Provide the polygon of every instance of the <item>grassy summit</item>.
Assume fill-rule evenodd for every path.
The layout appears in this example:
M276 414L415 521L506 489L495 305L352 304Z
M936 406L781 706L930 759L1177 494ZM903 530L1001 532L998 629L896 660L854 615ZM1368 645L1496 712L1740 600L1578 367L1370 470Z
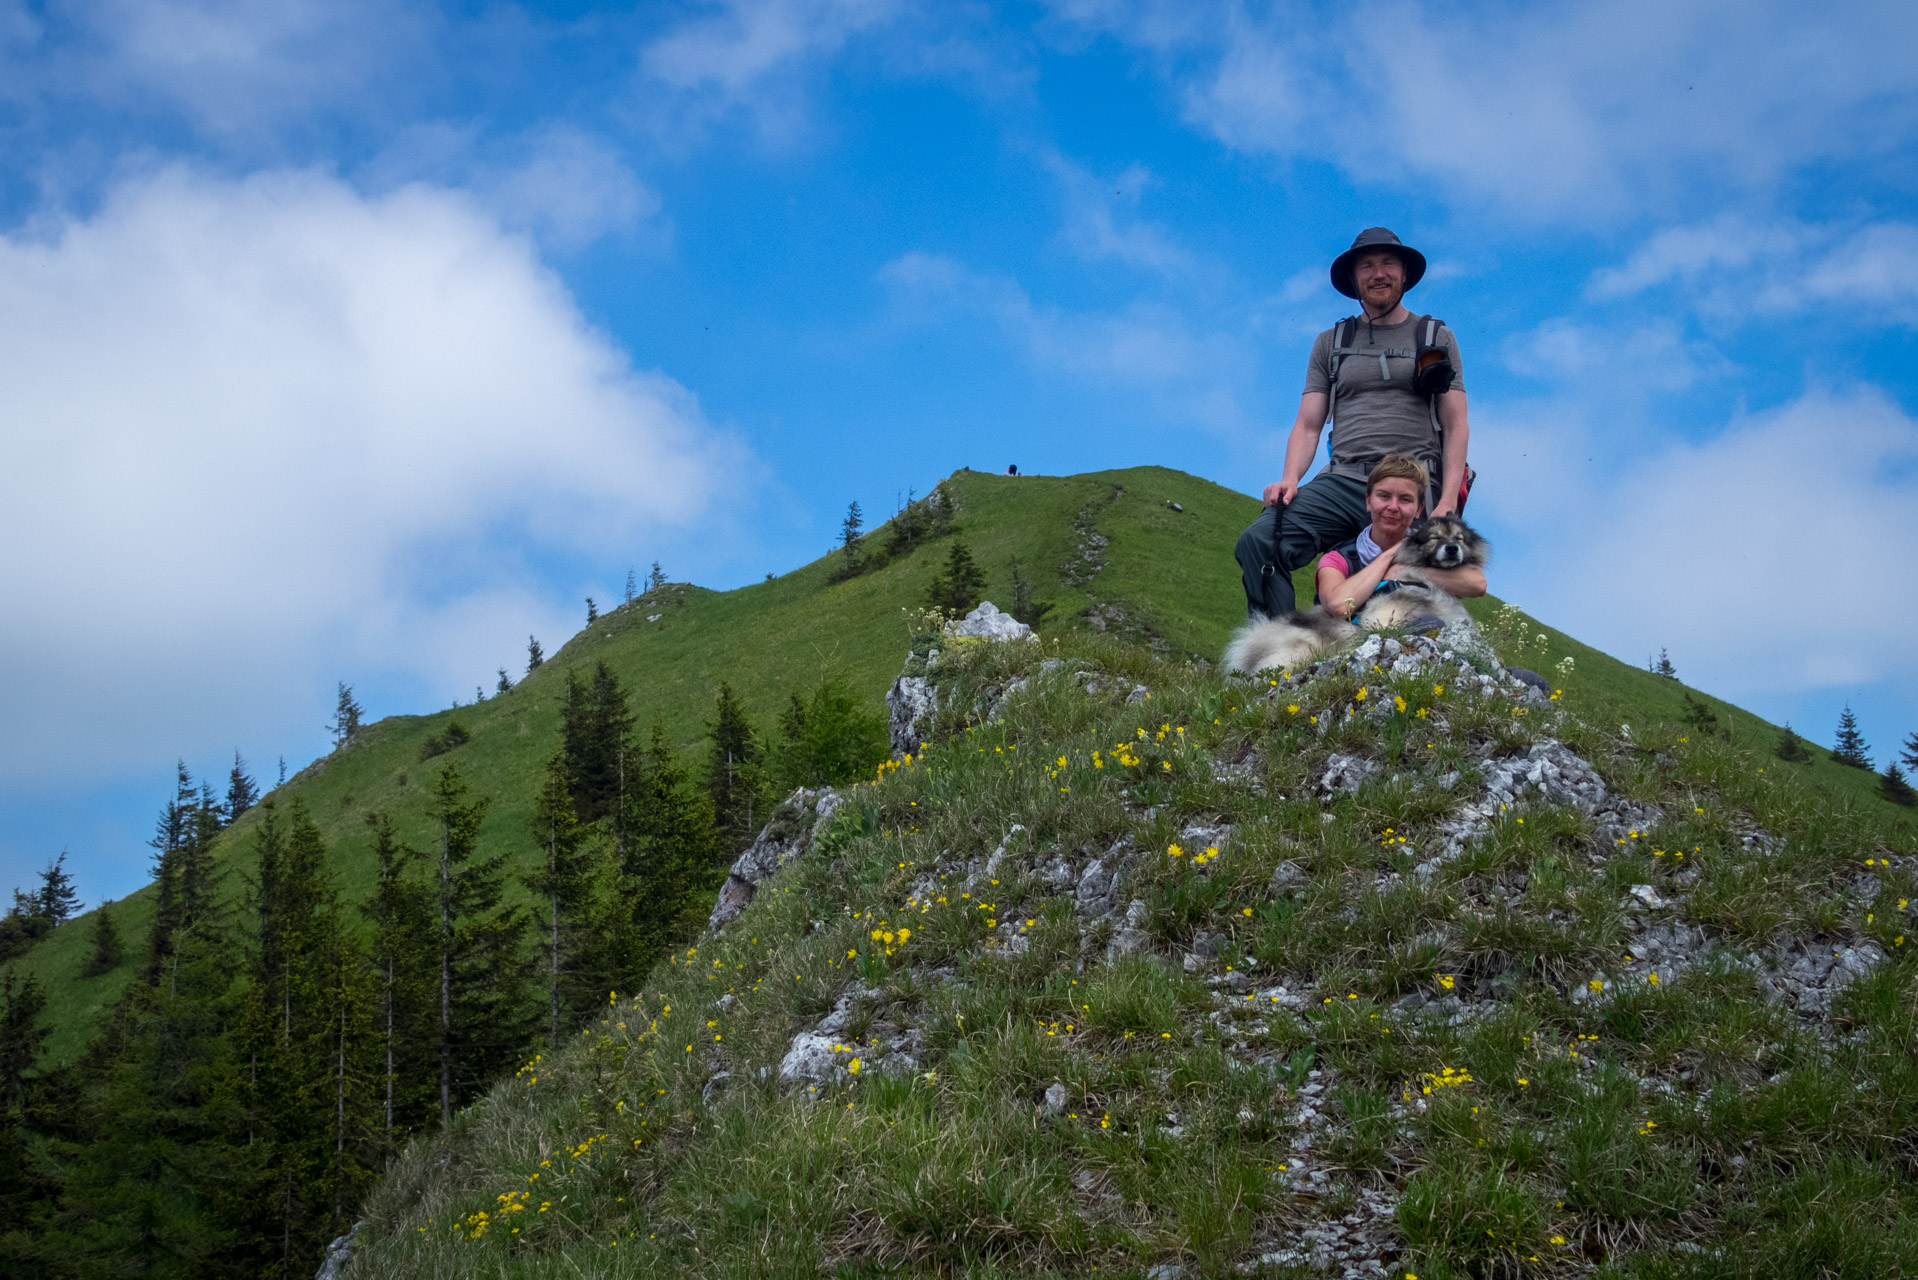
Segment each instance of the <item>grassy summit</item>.
M908 659L941 693L928 749L853 790L723 932L684 949L557 1053L542 1055L404 1158L372 1201L352 1276L823 1275L1913 1275L1918 1208L1910 1135L1918 1130L1918 864L1912 834L1719 736L1648 724L1623 738L1599 692L1531 696L1484 655L1395 640L1298 676L1244 681L1102 637L996 644L925 635Z

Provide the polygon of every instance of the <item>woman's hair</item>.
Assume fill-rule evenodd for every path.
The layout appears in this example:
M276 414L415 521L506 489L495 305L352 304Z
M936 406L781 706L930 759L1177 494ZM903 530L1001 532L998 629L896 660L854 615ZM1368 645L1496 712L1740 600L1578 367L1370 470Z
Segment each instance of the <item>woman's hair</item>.
M1411 480L1421 495L1425 493L1429 483L1429 475L1425 466L1413 457L1400 453L1391 453L1382 458L1368 473L1366 485L1367 497L1381 480L1399 478Z

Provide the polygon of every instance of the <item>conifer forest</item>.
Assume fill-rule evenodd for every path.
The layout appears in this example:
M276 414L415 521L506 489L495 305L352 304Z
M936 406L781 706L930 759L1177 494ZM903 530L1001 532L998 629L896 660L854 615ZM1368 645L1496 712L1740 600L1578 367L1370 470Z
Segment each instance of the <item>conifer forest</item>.
M615 991L631 987L702 922L727 865L763 824L775 783L829 785L869 771L885 753L884 728L833 681L792 698L780 735L764 741L727 685L719 688L704 758L682 757L659 724L638 725L619 680L603 662L567 677L561 735L544 767L519 848L489 847L478 835L492 797L472 783L444 732L426 746L432 839L408 844L384 811L364 818L377 869L370 894L343 894L327 840L303 801L265 798L237 758L223 796L182 766L151 838L154 911L145 936L121 936L111 904L95 912L83 978L135 964L138 970L77 1062L51 1070L45 1064L44 989L8 968L0 984L0 1269L8 1276L292 1277L313 1275L326 1243L349 1228L367 1190L411 1137L435 1128L530 1056L552 1050ZM76 894L60 857L31 892L18 890L0 936L10 958L75 913ZM261 809L238 862L213 858L214 839L255 806ZM342 685L338 743L346 748L358 730L358 708Z

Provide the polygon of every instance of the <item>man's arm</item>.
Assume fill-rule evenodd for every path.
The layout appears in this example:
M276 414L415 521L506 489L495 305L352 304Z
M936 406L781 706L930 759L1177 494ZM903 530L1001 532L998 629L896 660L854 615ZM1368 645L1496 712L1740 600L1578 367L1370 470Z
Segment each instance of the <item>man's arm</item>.
M1466 471L1469 434L1466 391L1449 389L1439 397L1437 411L1443 434L1442 474L1437 504L1431 514L1435 516L1455 514L1458 504L1458 494ZM1484 593L1482 587L1476 594Z
M1282 480L1265 487L1263 498L1265 506L1288 505L1294 498L1307 470L1316 454L1329 410L1328 393L1307 391L1302 395L1299 409L1287 441Z

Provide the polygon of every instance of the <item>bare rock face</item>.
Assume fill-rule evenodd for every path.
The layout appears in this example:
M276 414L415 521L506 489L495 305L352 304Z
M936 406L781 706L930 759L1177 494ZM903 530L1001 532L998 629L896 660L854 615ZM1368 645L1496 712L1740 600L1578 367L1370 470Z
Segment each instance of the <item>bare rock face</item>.
M886 695L890 744L895 755L910 755L918 751L921 745L920 729L923 722L937 710L938 696L930 681L925 676L908 675L897 678Z
M998 641L1030 640L1034 638L1031 627L1016 620L1012 616L1001 611L991 601L986 601L967 614L965 618L947 627L947 634L958 638L975 637Z
M364 1226L363 1221L354 1224L350 1232L335 1239L328 1245L321 1267L316 1275L316 1280L339 1280L353 1256L357 1237Z
M843 797L830 787L816 790L801 788L781 803L753 843L734 863L709 918L708 931L715 931L738 916L752 900L761 881L789 861L809 851L818 832L828 827Z

